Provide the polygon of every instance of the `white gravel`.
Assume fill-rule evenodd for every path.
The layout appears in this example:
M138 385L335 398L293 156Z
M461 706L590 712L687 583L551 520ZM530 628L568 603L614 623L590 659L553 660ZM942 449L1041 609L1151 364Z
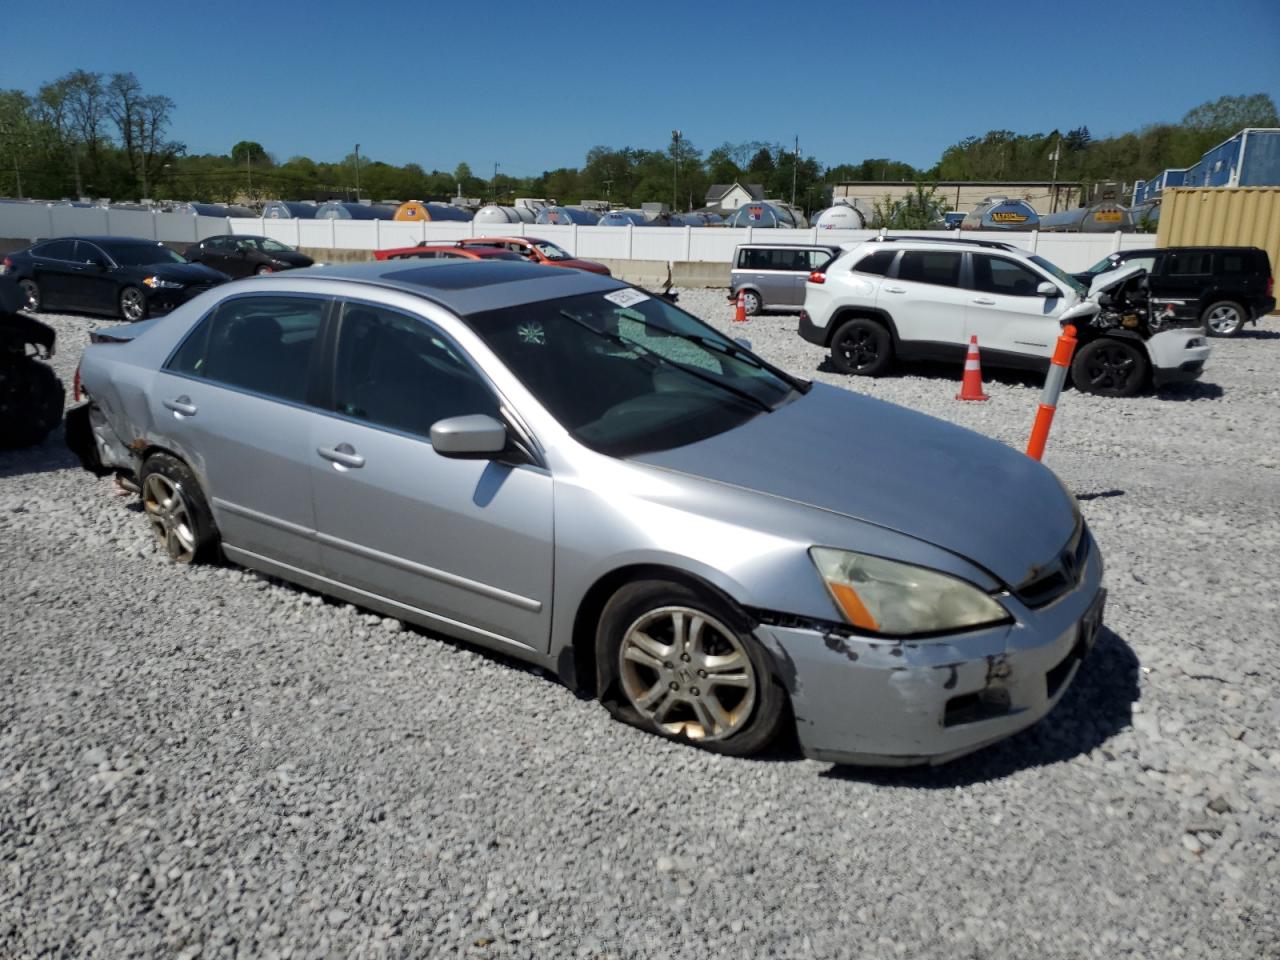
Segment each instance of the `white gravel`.
M176 569L156 555L137 509L73 463L60 438L0 458L0 957L673 957L1280 958L1280 625L1275 578L1280 546L1280 326L1274 317L1236 341L1218 342L1201 383L1127 401L1064 395L1046 459L1078 494L1108 563L1108 628L1073 688L1049 720L1006 743L935 771L844 770L787 757L750 761L719 758L630 731L541 674L233 568ZM797 338L793 314L733 323L722 291L684 291L681 302L790 370L921 409L1022 447L1039 392L1035 378L988 376L989 404L954 402L959 370L917 366L880 381L850 380L818 368L825 354ZM60 337L59 372L68 385L87 330L106 321L53 315Z

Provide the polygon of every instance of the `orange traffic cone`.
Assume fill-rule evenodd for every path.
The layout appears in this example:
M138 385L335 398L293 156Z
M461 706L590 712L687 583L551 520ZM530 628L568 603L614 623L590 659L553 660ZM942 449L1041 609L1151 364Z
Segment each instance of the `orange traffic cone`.
M745 308L745 295L744 291L739 291L736 301L736 307L734 319L734 323L743 323L747 322L747 318Z
M955 396L957 400L985 401L991 399L983 391L977 335L972 335L964 367L961 392Z

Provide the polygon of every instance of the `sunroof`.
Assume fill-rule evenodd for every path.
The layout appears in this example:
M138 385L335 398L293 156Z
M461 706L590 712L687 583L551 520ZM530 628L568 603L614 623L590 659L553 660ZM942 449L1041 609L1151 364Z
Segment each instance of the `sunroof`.
M385 279L443 290L457 290L558 276L557 272L537 265L504 261L467 261L444 263L438 261L430 265L422 265L385 274Z

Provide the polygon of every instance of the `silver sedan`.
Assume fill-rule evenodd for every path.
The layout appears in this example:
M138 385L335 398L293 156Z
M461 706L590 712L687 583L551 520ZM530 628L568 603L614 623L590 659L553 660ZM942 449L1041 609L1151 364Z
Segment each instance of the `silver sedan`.
M894 405L791 377L664 300L603 276L513 263L439 262L313 268L221 286L158 320L96 332L84 355L79 379L89 401L68 413L67 438L87 468L132 478L161 547L178 563L223 558L395 617L539 664L599 698L615 717L656 734L735 756L759 752L791 725L806 756L839 762L901 764L944 761L1024 729L1049 711L1073 680L1101 624L1102 560L1071 497L1048 469L995 441Z

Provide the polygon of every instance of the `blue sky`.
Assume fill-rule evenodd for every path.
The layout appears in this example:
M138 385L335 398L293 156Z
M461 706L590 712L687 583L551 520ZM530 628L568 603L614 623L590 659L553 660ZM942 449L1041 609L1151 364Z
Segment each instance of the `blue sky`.
M1028 132L1088 125L1095 138L1182 116L1190 107L1225 94L1267 92L1280 101L1280 0L1051 3L949 0L892 3L672 2L619 3L542 0L472 4L419 2L164 2L144 4L56 0L5 5L0 88L33 89L71 69L134 72L148 91L168 94L178 105L172 135L194 152L226 153L237 139L257 140L281 160L296 154L337 161L359 141L363 157L448 170L464 159L479 176L491 176L495 160L506 173L522 177L560 166L579 166L591 145L665 147L675 127L703 152L726 140L801 141L801 149L826 165L884 156L927 167L953 142L997 128Z

